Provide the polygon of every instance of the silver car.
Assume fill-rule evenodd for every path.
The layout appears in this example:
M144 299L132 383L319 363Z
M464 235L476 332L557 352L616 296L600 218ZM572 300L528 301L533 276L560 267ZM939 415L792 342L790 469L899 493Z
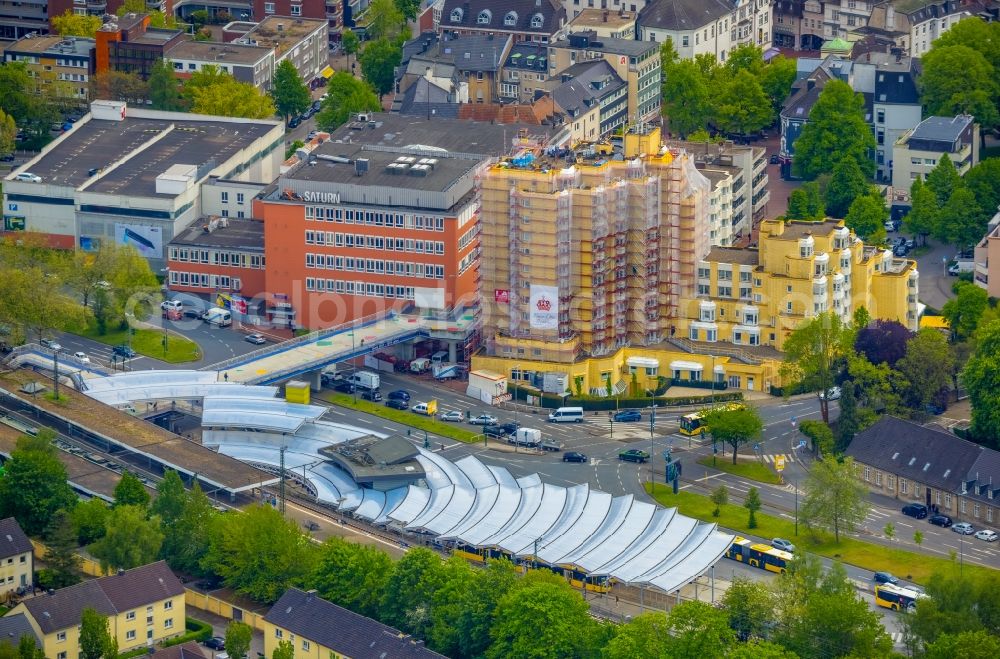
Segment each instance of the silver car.
M954 524L951 528L951 530L957 533L964 535L971 535L975 533L975 530L971 524L964 522Z
M439 414L438 418L440 421L453 422L460 422L463 420L463 416L462 412L458 411L446 411Z
M775 538L771 540L771 544L774 548L790 553L795 553L795 545L791 542L785 539L781 538Z

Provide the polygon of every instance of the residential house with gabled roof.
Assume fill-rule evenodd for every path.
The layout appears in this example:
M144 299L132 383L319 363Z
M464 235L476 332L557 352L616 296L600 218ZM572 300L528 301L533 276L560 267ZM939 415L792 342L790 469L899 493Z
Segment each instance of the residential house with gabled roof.
M448 32L456 34L511 35L515 42L528 41L546 44L566 23L566 11L558 0L508 0L503 3L497 3L492 0L445 0L437 30L442 33Z
M28 589L32 586L33 574L33 547L29 539L23 531L14 517L0 520L0 601L5 600L19 589Z
M293 645L296 659L334 659L343 657L353 659L439 659L443 656L427 648L422 641L393 628L332 603L317 596L315 591L304 591L290 587L264 617L264 656L272 656L281 641L290 641Z
M125 652L144 646L149 646L185 633L185 602L183 586L163 560L112 575L84 582L23 601L12 610L9 614L25 614L36 635L41 638L45 656L50 659L76 659L79 654L79 628L84 608L91 608L108 617L109 631L116 640L120 651Z
M874 492L896 498L904 502L915 502L937 507L941 513L975 524L996 526L1000 521L1000 453L958 437L940 428L925 426L891 416L885 416L870 427L857 434L845 453L856 461L858 478Z

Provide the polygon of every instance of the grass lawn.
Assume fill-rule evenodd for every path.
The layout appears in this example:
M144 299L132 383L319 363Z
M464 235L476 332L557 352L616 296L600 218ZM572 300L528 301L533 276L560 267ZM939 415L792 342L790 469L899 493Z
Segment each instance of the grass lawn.
M355 401L352 395L340 393L332 393L323 392L319 397L333 404L373 415L435 434L466 443L481 441L482 435L451 423L439 421L431 417L416 414L407 410L398 410L376 403L359 399Z
M178 363L196 361L202 357L199 346L192 341L173 333L169 333L167 350L165 355L162 342L163 338L162 331L146 329L136 329L131 341L132 348L139 354L171 363ZM79 334L96 341L110 345L129 344L128 330L117 330L109 331L103 335L99 335L96 325L91 325Z
M780 481L776 473L767 466L755 460L749 461L739 461L734 465L730 459L725 457L717 458L713 465L713 456L707 456L696 461L701 465L717 469L724 472L761 482L771 484L778 484Z
M752 530L747 528L748 511L739 504L729 504L722 506L719 518L712 518L714 505L707 496L684 490L674 495L669 487L659 484L653 496L659 504L669 507L677 507L680 513L700 520L717 522L721 526L737 532L750 534L767 539L780 537L792 540L800 549L862 568L874 571L889 571L901 578L919 583L925 583L933 572L947 567L951 562L947 559L866 542L842 535L839 545L835 543L832 534L810 531L800 524L800 535L796 536L794 521L758 512L757 517L758 527ZM965 568L973 575L996 574L993 570L979 565L967 564ZM650 491L650 486L647 482L645 490Z

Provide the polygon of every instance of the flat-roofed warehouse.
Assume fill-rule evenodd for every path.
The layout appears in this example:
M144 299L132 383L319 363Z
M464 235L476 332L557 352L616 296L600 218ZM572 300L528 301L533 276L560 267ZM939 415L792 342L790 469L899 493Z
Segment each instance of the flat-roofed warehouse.
M278 174L284 154L284 126L280 120L256 120L137 109L116 101L93 101L90 112L26 164L9 174L3 184L4 230L26 229L44 234L52 246L96 250L103 240L132 245L158 269L165 265L164 245L199 216L226 215L250 217L249 203L242 209L226 209L212 196L202 196L202 184L220 179L270 183Z
M67 399L58 404L43 396L34 396L21 392L22 387L40 379L32 370L23 369L0 374L0 396L6 405L17 404L23 409L38 409L39 424L51 426L61 432L103 443L105 452L142 458L151 470L175 470L187 480L195 476L207 492L218 491L228 493L232 499L239 493L277 482L276 477L230 457L220 454L193 441L186 439L126 412L101 403L69 387L60 387L60 394Z

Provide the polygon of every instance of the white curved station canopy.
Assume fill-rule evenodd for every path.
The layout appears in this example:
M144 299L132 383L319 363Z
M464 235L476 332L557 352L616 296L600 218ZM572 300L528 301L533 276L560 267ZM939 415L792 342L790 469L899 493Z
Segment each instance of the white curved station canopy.
M420 448L417 459L426 472L423 482L383 492L358 486L346 472L320 456L320 448L373 434L365 429L323 420L324 407L291 403L275 398L276 388L218 383L216 374L196 371L151 371L88 379L87 395L111 404L168 399L203 399L203 444L232 457L272 471L280 464L283 447L285 468L308 482L320 502L371 522L434 535L439 542L455 543L466 549L502 552L520 560L530 559L599 578L672 592L708 571L728 550L735 536L718 531L715 524L703 523L628 495L616 497L583 484L566 487L546 483L536 474L516 479L506 468L486 465L473 455L452 462L440 454Z

